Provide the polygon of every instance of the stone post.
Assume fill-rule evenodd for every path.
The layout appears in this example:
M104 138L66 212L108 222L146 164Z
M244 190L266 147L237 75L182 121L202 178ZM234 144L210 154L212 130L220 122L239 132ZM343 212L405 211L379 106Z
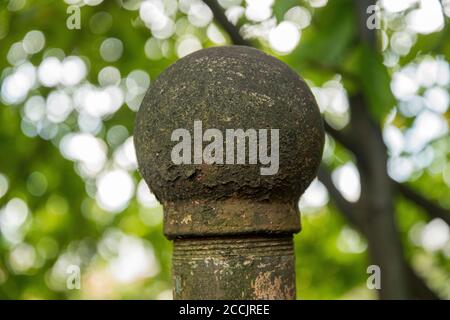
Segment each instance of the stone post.
M315 99L305 82L286 65L277 59L250 47L230 46L204 49L184 57L164 71L152 85L146 95L137 116L134 138L140 172L150 188L164 207L164 234L174 242L173 257L173 289L175 299L296 299L295 260L292 235L300 230L300 219L297 204L300 196L315 177L321 158L324 141L323 123Z

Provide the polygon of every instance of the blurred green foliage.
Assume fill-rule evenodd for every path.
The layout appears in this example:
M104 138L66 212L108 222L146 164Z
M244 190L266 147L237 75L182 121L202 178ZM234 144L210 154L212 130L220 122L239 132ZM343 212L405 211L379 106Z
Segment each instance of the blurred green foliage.
M55 127L56 133L49 138L38 132L28 135L24 121L24 99L16 103L0 102L0 174L7 178L8 186L5 195L0 194L0 207L4 210L11 199L22 199L30 210L21 228L22 239L13 241L0 232L0 299L124 298L129 299L148 299L167 298L171 288L170 269L171 243L162 235L162 207L146 208L134 196L123 211L112 213L98 205L95 195L96 179L83 177L77 163L63 157L60 148L62 138L69 133L80 131L76 110ZM58 48L67 56L80 56L89 68L85 81L99 87L98 74L104 68L111 65L120 71L123 85L127 74L137 69L147 72L151 80L177 59L177 43L186 34L194 35L204 47L216 45L207 34L207 27L196 27L188 23L185 13L179 11L173 16L176 21L183 21L187 24L171 37L163 40L152 38L159 45L151 60L146 53L146 45L152 34L139 17L139 11L125 9L121 4L134 1L104 1L97 5L81 7L81 29L69 30L66 25L68 3L54 0L2 1L0 8L0 82L15 70L7 58L13 44L21 41L30 30L41 30L45 36L45 48L38 53L28 55L27 60L38 67L51 48ZM397 103L391 91L391 77L393 72L425 55L441 55L447 62L450 58L450 46L448 25L441 31L426 35L417 35L417 40L406 55L400 57L396 66L389 69L363 45L354 45L358 31L353 4L349 1L330 1L325 7L315 8L308 1L280 0L272 6L277 21L281 21L288 10L297 5L311 12L311 24L302 31L300 44L286 56L276 53L265 39L252 39L260 49L277 56L301 74L312 85L320 87L341 73L352 74L357 80L344 78L342 82L348 94L361 90L368 96L375 121L383 122ZM375 293L366 287L368 259L367 245L363 237L351 228L332 204L328 203L302 215L303 231L295 237L297 262L298 298L306 299L375 298ZM398 222L407 256L436 290L446 297L450 297L450 243L442 250L429 252L412 239L414 230L430 221L425 213L399 197L397 202ZM437 160L445 162L432 173L425 169L416 171L409 179L414 186L445 207L450 207L450 190L439 168L445 167L449 176L448 136L430 143ZM114 276L111 266L120 254L119 245L124 238L153 253L153 273L128 281ZM101 118L101 128L94 135L106 142L110 128L119 125L124 126L130 135L133 131L135 113L125 102L118 111ZM103 41L111 36L123 42L123 53L118 61L106 62L99 51ZM353 160L352 155L330 140L331 153L323 159L333 168ZM81 290L69 290L66 286L66 266L73 263L81 267ZM35 85L28 95L46 96L56 88ZM408 127L413 120L396 112L392 121L400 127ZM125 139L115 143L108 143L107 156L112 167L114 153ZM130 170L135 185L141 180L136 170ZM252 23L242 16L238 24ZM105 245L107 237L118 241ZM221 30L223 38L228 39L228 35ZM327 120L334 115L324 113Z

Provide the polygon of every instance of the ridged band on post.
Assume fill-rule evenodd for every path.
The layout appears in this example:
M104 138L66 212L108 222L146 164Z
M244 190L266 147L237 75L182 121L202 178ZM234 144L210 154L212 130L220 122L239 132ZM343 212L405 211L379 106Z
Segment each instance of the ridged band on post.
M295 261L292 235L300 230L300 220L297 204L299 197L314 178L321 159L324 140L323 123L314 97L304 81L284 63L255 49L246 47L230 46L200 50L181 59L162 73L147 92L137 116L134 138L140 172L150 188L164 207L164 234L174 241L173 264L174 299L295 299ZM217 132L222 132L225 138L227 129L242 130L245 135L233 141L233 148L244 141L246 163L222 161L216 152L214 162L206 161L202 150L218 138ZM193 134L193 157L189 154L181 165L172 158L176 143L172 134L178 129ZM268 144L263 145L260 134L256 150L260 163L250 163L251 143L249 130L278 130L278 140L271 140L269 132L266 137ZM269 147L265 155L277 162L275 169L263 176L261 168L269 166L266 158L262 161L261 146ZM235 151L222 144L224 153L232 152L235 161ZM216 129L214 138L205 134L208 129ZM196 135L200 134L200 155L196 145ZM198 132L195 123L200 123L202 131Z

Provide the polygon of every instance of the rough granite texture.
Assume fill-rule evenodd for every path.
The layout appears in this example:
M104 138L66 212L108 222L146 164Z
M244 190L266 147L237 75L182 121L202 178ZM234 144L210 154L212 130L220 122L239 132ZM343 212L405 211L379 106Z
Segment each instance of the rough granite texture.
M184 57L164 71L152 85L146 95L137 116L134 139L140 172L152 191L163 205L165 213L165 234L170 238L210 235L292 233L300 230L297 202L300 196L314 178L321 160L324 142L324 131L321 116L313 95L304 81L284 63L258 50L249 47L231 46L204 49ZM178 128L187 128L192 135L194 120L202 120L204 130L215 127L225 133L225 129L279 129L279 170L276 175L260 176L260 165L206 165L175 165L171 160L171 151L176 142L171 141L171 133ZM209 143L204 141L203 147Z

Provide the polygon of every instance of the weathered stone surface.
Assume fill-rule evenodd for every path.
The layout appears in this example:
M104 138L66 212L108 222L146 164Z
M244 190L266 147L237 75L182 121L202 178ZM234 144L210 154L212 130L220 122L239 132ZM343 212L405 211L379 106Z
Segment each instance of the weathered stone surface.
M284 63L255 49L244 47L233 46L212 48L198 51L183 58L164 71L151 87L145 97L137 117L134 137L140 172L165 209L165 234L170 237L269 232L276 233L297 232L300 228L297 205L298 198L314 178L321 159L324 137L323 125L317 105L311 92L303 80ZM171 160L171 151L176 142L171 142L171 133L178 128L192 129L194 120L202 120L204 128L231 129L279 129L279 172L270 176L260 176L260 165L175 165Z
M292 236L265 237L259 236L247 237L231 237L176 239L174 243L173 265L174 289L174 296L180 299L224 299L228 300L235 299L249 300L258 299L270 300L279 299L295 299L295 262Z

